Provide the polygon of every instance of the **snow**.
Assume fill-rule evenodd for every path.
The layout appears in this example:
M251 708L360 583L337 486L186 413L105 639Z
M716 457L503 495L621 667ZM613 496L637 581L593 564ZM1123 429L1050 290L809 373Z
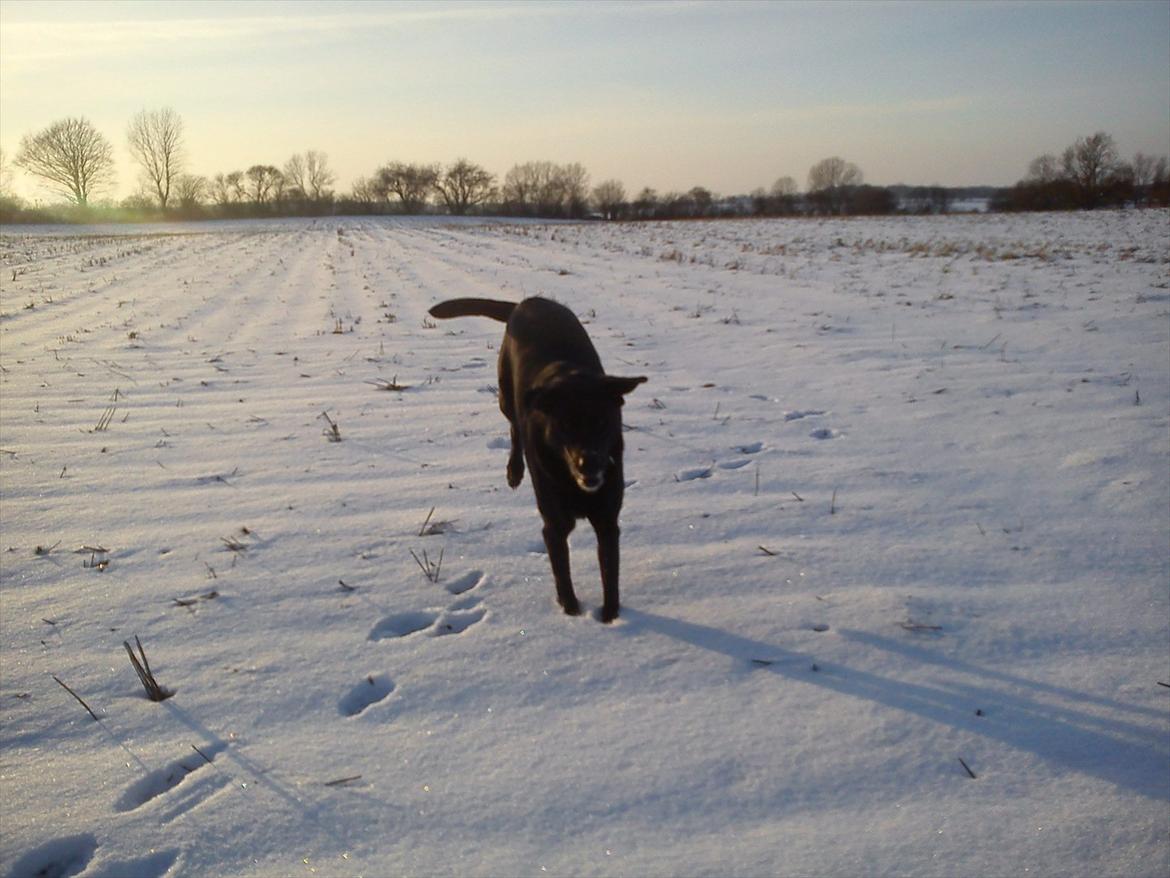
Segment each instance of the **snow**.
M352 218L119 229L3 230L0 299L0 874L109 876L284 875L1165 875L1170 867L1170 687L1170 468L1170 216L1151 212L611 225ZM611 373L650 377L627 401L621 621L611 626L558 613L530 487L506 489L507 430L493 396L500 325L487 320L429 321L426 308L456 294L516 299L537 293L564 301L582 317ZM572 538L576 591L591 610L601 603L593 536L586 525ZM149 702L122 645L138 636L168 701ZM53 674L101 718L96 723Z

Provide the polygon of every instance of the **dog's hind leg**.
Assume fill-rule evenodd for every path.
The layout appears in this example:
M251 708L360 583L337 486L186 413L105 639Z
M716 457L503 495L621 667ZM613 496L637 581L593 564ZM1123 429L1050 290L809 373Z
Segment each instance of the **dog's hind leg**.
M573 521L569 521L567 526L546 520L543 530L543 536L554 578L558 603L567 615L580 615L580 604L575 595L571 579L568 540L568 536L573 527Z
M620 608L619 591L620 545L620 530L616 522L598 519L590 519L597 537L599 569L603 588L603 605L600 617L601 621L607 623L614 621L618 617Z

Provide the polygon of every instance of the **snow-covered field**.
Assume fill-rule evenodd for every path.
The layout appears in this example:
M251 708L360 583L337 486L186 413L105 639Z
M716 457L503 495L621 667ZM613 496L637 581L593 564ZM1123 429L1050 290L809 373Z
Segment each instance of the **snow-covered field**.
M0 240L0 874L17 876L424 875L1166 875L1170 857L1170 216L1154 212L872 220L560 225L349 219L40 234L8 227ZM530 486L505 487L507 432L493 394L500 325L484 319L432 323L425 309L456 294L518 299L536 293L562 300L583 318L610 372L650 377L627 401L622 620L611 626L558 613ZM592 609L601 603L592 532L573 535L577 592ZM168 701L149 702L122 645L138 636Z

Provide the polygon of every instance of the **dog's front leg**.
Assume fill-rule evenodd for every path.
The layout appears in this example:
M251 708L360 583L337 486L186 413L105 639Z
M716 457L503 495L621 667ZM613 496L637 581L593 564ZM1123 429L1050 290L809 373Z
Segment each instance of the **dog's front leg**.
M603 605L601 613L601 621L607 623L614 621L619 615L620 603L619 598L620 530L617 524L596 520L591 520L597 536L599 569L603 588Z
M507 484L514 489L520 485L523 479L525 468L521 435L516 425L511 423L511 449L507 467Z
M567 527L546 520L543 530L543 536L554 578L558 602L567 615L580 615L580 606L573 589L570 572L568 536L572 528L571 522Z

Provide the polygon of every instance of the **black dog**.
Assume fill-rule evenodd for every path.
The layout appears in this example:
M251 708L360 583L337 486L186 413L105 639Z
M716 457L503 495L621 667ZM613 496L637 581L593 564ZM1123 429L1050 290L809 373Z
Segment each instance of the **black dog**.
M596 532L604 598L601 620L609 623L619 615L619 515L624 493L620 407L624 396L647 379L606 376L597 353L581 323L567 307L536 296L518 303L472 298L455 299L436 304L428 313L437 318L483 316L507 323L498 361L500 409L511 424L511 452L507 467L507 482L514 489L522 482L526 460L543 524L543 535L555 581L558 602L569 616L581 613L570 576L568 537L579 518L587 518Z

